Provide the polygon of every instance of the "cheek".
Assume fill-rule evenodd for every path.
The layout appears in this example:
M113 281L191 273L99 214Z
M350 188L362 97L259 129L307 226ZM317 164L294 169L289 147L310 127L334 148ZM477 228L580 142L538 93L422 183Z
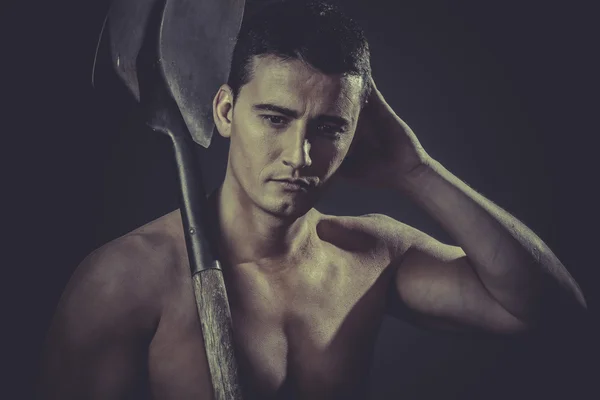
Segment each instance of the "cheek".
M351 140L343 139L333 142L324 139L318 141L312 146L311 150L314 166L320 171L322 175L326 175L328 176L334 173L337 168L341 165L348 150Z
M262 171L277 158L276 144L273 138L268 136L263 129L255 124L247 124L242 127L238 126L233 130L230 145L230 161L235 167L237 173L244 175L251 175L259 179Z

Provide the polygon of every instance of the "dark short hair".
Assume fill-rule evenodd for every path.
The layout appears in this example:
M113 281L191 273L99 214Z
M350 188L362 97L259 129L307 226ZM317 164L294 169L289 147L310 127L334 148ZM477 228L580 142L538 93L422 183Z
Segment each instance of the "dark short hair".
M242 23L233 52L228 84L232 89L235 101L242 87L253 78L253 56L276 55L284 60L295 59L303 61L325 74L345 74L363 77L363 88L360 99L362 109L372 89L370 83L371 71L369 46L363 31L356 22L346 16L335 6L323 1L297 1L286 0L265 5Z

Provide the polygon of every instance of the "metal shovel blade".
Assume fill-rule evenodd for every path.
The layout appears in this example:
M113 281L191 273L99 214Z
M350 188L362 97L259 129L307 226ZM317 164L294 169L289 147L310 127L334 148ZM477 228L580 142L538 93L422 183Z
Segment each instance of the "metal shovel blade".
M137 57L144 40L151 13L160 2L164 5L159 34L157 53L161 71L170 93L177 105L188 129L194 141L206 148L210 145L214 126L212 111L212 100L220 85L226 82L229 72L231 56L242 20L245 0L114 0L107 17L106 27L109 35L112 64L119 76L137 100L141 101L137 67Z

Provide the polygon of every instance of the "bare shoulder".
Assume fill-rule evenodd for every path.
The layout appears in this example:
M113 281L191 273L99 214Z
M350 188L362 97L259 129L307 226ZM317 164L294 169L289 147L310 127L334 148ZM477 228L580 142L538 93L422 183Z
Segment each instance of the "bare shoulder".
M92 296L96 298L110 298L115 307L131 307L144 310L152 314L159 313L160 302L168 289L168 285L176 276L175 266L178 260L178 239L170 229L176 222L177 215L170 213L104 245L90 253L79 265L72 276L63 294L62 304L70 304L74 307L78 303L77 299ZM109 305L104 302L103 307Z
M386 252L391 259L407 250L420 231L412 227L384 214L371 213L358 216L337 216L321 214L317 224L317 231L321 237L329 238L331 240L336 240L337 244L359 251L369 251L380 250Z
M146 275L150 277L155 273L165 272L180 259L182 247L184 243L180 210L176 210L154 220L111 242L99 249L108 252L113 252L120 255L126 261L134 267L146 269Z
M41 363L39 390L48 398L96 398L98 388L102 388L101 397L112 398L122 398L133 389L144 370L143 360L163 314L164 300L175 285L177 273L173 266L176 261L176 241L168 230L173 215L163 217L110 242L93 251L79 264L64 290L47 333Z
M116 259L128 266L121 272L135 271L140 272L145 271L144 275L150 278L161 270L167 269L168 265L172 265L178 255L178 247L182 239L181 228L177 229L177 223L181 224L181 218L178 209L152 221L104 245L90 254L91 258L106 257Z

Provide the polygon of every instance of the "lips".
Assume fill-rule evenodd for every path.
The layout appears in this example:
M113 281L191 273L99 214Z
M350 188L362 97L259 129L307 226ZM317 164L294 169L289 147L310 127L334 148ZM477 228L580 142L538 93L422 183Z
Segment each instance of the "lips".
M287 188L292 189L296 189L296 190L300 189L305 191L309 189L311 185L306 181L301 179L279 179L274 181L279 182L286 186Z

